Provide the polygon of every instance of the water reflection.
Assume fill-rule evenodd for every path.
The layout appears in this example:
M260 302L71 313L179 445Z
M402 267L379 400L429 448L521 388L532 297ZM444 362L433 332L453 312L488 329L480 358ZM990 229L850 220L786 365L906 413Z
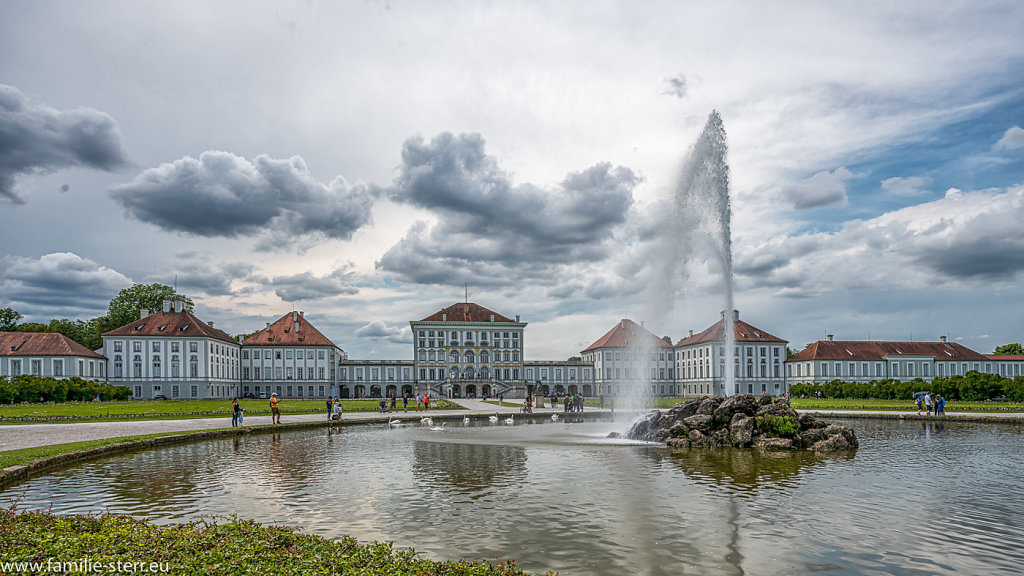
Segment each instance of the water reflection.
M21 508L53 508L56 513L106 511L144 515L163 523L204 514L238 514L265 522L290 525L331 538L349 534L363 540L391 540L431 558L514 559L531 572L554 570L573 575L634 574L799 574L820 571L848 574L945 574L1018 573L1024 560L1024 503L1012 496L1024 490L1019 427L933 422L854 422L862 446L855 454L821 455L804 452L669 450L663 446L626 443L604 438L616 424L551 422L533 424L461 426L438 432L416 426L398 429L362 427L243 437L110 457L36 478L0 494L1 502L24 493Z

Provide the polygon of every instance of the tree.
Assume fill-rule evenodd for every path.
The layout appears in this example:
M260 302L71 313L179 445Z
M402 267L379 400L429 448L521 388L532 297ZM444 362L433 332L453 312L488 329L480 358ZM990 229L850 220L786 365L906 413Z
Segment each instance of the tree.
M999 355L1024 355L1024 347L1019 343L1010 343L995 348L994 354Z
M582 357L580 356L574 356L570 357L566 360L571 362L574 361L582 361Z
M0 331L13 331L17 325L19 320L23 317L22 315L11 308L6 308L0 309Z
M108 313L105 319L99 319L98 323L107 331L135 321L140 318L140 308L146 308L153 312L161 310L163 299L183 298L185 302L185 309L191 313L194 308L194 303L190 298L176 293L173 287L157 283L145 285L140 283L120 291L116 297L110 301Z

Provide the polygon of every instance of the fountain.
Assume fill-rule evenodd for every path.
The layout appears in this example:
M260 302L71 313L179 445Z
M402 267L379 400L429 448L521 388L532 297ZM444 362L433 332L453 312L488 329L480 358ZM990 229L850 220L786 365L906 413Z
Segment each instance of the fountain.
M726 134L720 114L712 110L701 133L685 161L662 226L663 233L655 251L653 277L647 288L645 317L652 319L651 329L657 334L667 332L676 303L683 300L683 291L689 283L687 265L709 253L718 266L721 274L726 326L725 332L724 393L730 396L739 392L735 384L733 299L729 185ZM649 338L633 338L629 344L629 352L633 358L642 360L634 365L641 367L634 371L635 385L630 388L631 394L622 400L626 410L637 411L649 405L651 387L644 361L657 351Z

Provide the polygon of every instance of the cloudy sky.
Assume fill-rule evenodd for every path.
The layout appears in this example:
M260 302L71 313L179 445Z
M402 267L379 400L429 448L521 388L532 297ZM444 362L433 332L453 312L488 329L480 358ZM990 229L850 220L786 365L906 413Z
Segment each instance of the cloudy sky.
M711 110L719 110L728 134L736 304L744 320L790 341L794 349L833 333L837 339L935 340L942 334L983 352L1024 337L1024 42L1024 4L1017 2L572 2L382 1L172 2L0 0L0 307L14 307L30 321L100 316L117 291L134 283L174 283L197 302L197 315L232 333L251 331L295 308L355 358L411 358L409 324L463 298L528 322L526 356L557 360L575 354L627 316L677 340L714 322L723 306L721 277L708 244L666 248L668 207L685 161ZM650 289L667 269L675 280L671 291Z

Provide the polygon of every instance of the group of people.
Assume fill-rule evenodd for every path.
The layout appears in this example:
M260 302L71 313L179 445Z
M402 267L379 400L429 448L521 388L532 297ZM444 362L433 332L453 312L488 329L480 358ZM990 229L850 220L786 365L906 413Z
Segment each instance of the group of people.
M388 396L383 398L378 402L381 413L397 412L397 395L393 392ZM430 411L430 399L429 394L415 394L416 410L424 409ZM410 394L407 392L403 394L403 411L408 413L408 406L410 402Z
M922 409L926 410L926 415L932 415L933 407L936 416L945 416L945 405L946 399L941 394L935 393L934 399L930 391L915 396L915 402L918 408L917 415L921 414Z
M343 409L339 398L337 397L332 398L328 397L326 401L327 416L329 421L332 420L342 420Z
M584 408L584 397L578 393L571 395L565 395L562 399L564 412L583 412ZM552 406L553 407L557 404L558 394L552 394L551 398Z

